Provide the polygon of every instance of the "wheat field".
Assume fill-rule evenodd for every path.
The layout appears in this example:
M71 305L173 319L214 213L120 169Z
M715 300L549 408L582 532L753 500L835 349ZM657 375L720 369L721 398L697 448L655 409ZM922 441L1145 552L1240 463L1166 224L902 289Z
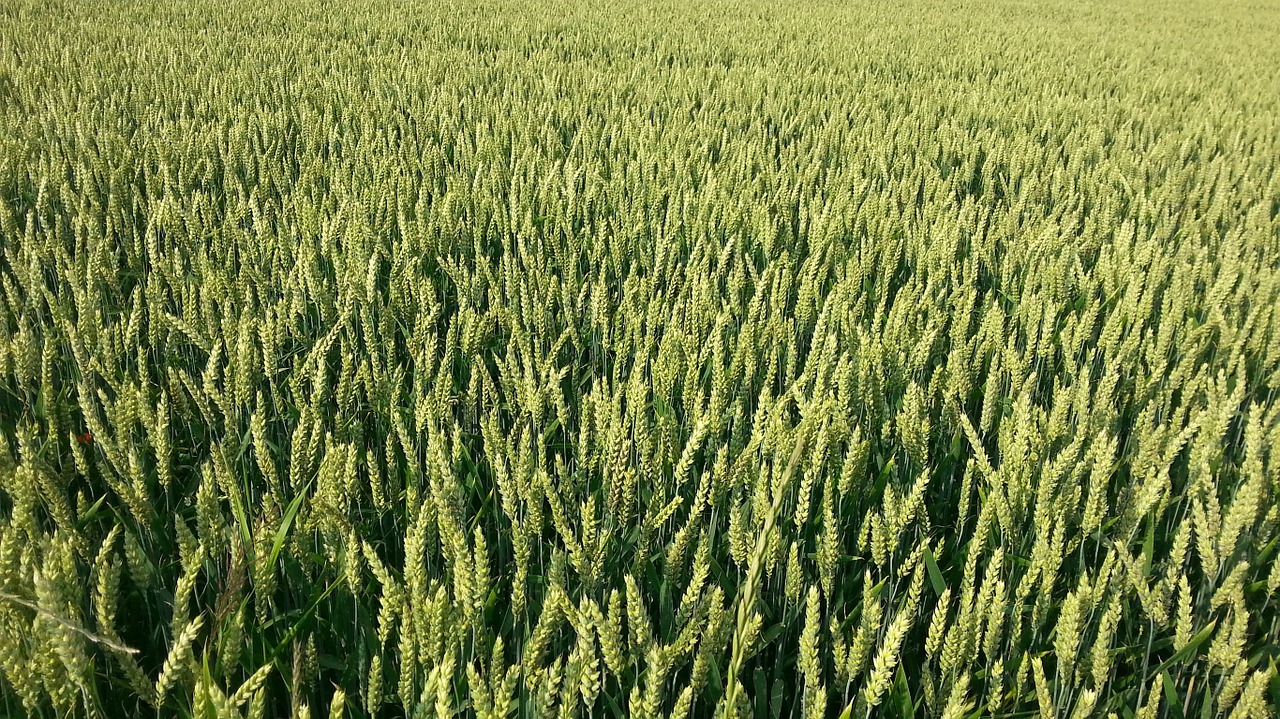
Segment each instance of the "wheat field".
M620 718L1270 719L1280 700L1280 4L1272 0L769 2L762 0L482 0L467 2L0 1L0 715L38 717Z

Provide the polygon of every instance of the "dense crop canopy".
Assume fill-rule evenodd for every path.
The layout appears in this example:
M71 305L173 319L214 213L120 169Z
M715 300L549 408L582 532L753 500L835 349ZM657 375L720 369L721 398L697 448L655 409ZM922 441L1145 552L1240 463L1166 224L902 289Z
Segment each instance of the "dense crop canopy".
M509 2L3 0L0 4L0 714L40 717L723 717L1079 717L1264 719L1280 696L1280 84L1280 9L1273 0L819 3L513 0Z

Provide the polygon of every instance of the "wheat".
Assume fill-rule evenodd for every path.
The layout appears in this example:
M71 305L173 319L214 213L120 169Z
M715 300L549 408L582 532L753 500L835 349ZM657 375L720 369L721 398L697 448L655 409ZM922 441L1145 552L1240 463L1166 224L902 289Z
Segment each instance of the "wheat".
M0 46L0 711L35 716L114 716L146 705L162 716L380 715L513 717L847 715L1267 716L1280 584L1277 372L1280 356L1280 222L1276 215L1279 100L1272 84L1277 18L1253 4L1158 7L1151 2L944 5L625 2L609 9L550 0L442 5L345 2L89 4L9 0Z

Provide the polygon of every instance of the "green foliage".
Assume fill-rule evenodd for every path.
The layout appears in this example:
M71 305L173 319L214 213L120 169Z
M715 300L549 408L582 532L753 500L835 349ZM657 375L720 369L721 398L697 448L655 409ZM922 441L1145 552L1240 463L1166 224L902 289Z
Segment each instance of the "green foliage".
M8 1L0 4L0 714L17 716L330 717L1078 717L1263 719L1274 711L1280 612L1280 152L1280 14L1272 3L939 3L482 1L474 3Z

